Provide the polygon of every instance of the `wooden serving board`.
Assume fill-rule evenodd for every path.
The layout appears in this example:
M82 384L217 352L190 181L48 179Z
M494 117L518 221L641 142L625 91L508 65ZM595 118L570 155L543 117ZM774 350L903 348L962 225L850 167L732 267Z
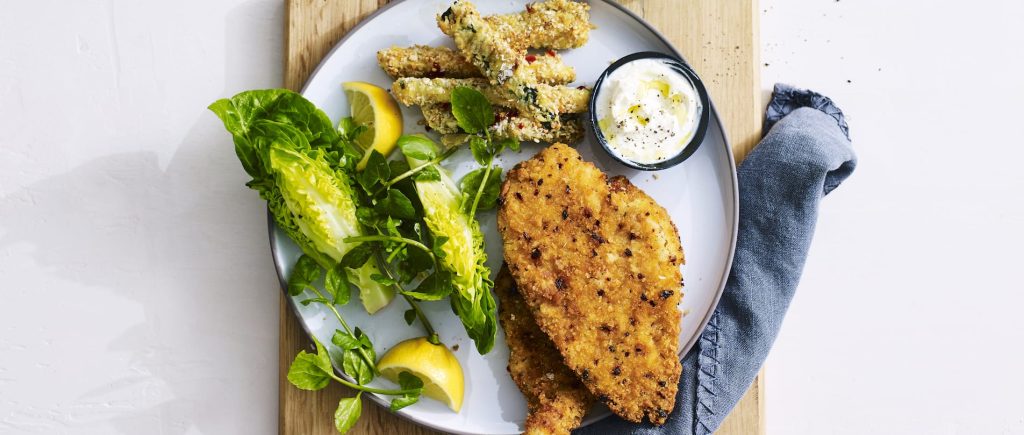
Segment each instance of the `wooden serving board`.
M759 36L757 0L623 0L623 4L660 30L682 53L704 80L722 118L738 162L760 139L763 113L759 77ZM366 16L385 4L388 0L286 0L285 86L298 91L322 58L339 39ZM300 349L311 349L311 344L282 293L280 304L279 395L279 433L290 435L334 434L333 415L340 398L353 395L352 391L335 383L319 392L301 391L291 386L286 379L288 366ZM733 435L764 434L763 371L744 398L728 417L718 433ZM362 417L350 433L359 434L438 434L394 415L366 398Z

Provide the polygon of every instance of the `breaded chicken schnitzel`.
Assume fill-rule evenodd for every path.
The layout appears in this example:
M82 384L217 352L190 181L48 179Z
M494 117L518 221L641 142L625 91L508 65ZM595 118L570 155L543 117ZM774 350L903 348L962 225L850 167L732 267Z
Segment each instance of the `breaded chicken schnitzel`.
M519 294L514 281L507 267L503 265L495 281L494 289L499 301L499 317L510 351L508 369L513 379L527 399L529 413L526 420L525 434L568 434L580 424L585 414L594 402L594 398L577 377L563 362L561 355L548 338L538 327L527 305Z
M639 423L645 417L654 424L663 424L673 408L681 369L678 348L682 280L680 266L684 260L679 235L666 210L623 177L607 178L597 167L583 160L573 148L557 143L516 166L502 185L497 223L504 242L505 260L539 327L549 336L567 364L597 398L623 419Z

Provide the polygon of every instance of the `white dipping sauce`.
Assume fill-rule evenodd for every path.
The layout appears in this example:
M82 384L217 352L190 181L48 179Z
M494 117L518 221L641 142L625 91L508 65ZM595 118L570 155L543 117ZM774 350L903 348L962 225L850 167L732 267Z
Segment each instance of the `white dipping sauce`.
M655 164L676 156L687 147L696 130L702 108L696 90L687 77L676 71L661 59L639 59L625 64L616 69L603 80L597 96L596 113L600 129L610 150L620 158L642 164Z

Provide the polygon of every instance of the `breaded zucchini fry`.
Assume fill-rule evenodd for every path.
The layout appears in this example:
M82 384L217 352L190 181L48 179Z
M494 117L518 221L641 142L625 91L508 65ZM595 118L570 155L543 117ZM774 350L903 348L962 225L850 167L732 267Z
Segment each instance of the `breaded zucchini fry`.
M554 130L550 128L546 128L540 123L534 120L518 116L514 109L495 107L496 122L489 129L491 136L498 138L511 138L521 142L526 141L555 143L559 142L572 144L582 139L584 130L578 116L571 114L563 116L561 128ZM457 121L450 111L450 106L443 104L421 106L426 123L429 127L441 134L451 136L443 140L446 146L464 142L468 137L459 129Z
M568 0L551 0L529 4L525 12L483 17L498 33L501 38L512 43L516 48L535 48L566 49L580 47L587 42L590 28L589 17L589 4ZM439 22L444 33L450 34L446 23Z
M379 64L385 72L394 78L408 77L449 78L475 78L482 77L480 71L457 52L447 47L433 47L422 45L417 45L410 47L394 47L378 51L377 56ZM570 83L575 80L575 72L573 68L563 63L560 56L552 51L545 54L535 55L531 54L525 55L522 64L531 73L537 82L555 85Z
M478 78L462 79L432 78L399 78L392 85L392 94L398 101L407 106L450 103L451 91L458 86L466 86L471 87L479 91L494 105L509 107L516 107L508 95L502 88L488 84L486 79ZM537 84L535 87L538 97L548 101L555 113L581 113L587 111L591 90L586 88L574 88ZM538 118L539 123L544 121Z
M558 112L555 103L538 92L538 85L531 75L520 64L519 60L525 56L525 51L512 45L481 16L474 5L467 0L457 0L454 4L437 18L440 27L453 39L461 54L478 68L491 84L501 86L501 91L512 106L525 115L539 121L551 123L556 129L559 125Z

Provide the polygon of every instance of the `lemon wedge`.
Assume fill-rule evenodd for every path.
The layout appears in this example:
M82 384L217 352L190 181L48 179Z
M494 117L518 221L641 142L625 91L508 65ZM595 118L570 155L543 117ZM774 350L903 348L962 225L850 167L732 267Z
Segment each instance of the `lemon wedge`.
M407 371L422 380L424 384L423 394L443 403L456 412L460 410L463 402L464 388L464 379L462 367L453 353L446 346L432 344L424 336L400 342L383 355L377 365L383 377L397 383L400 372Z
M364 125L368 129L355 138L355 142L365 151L375 150L386 156L394 150L397 141L403 130L403 120L401 112L397 103L389 93L384 89L366 82L343 82L342 86L349 103L351 116L357 125ZM370 155L368 151L366 155L357 166L357 170L363 170Z

